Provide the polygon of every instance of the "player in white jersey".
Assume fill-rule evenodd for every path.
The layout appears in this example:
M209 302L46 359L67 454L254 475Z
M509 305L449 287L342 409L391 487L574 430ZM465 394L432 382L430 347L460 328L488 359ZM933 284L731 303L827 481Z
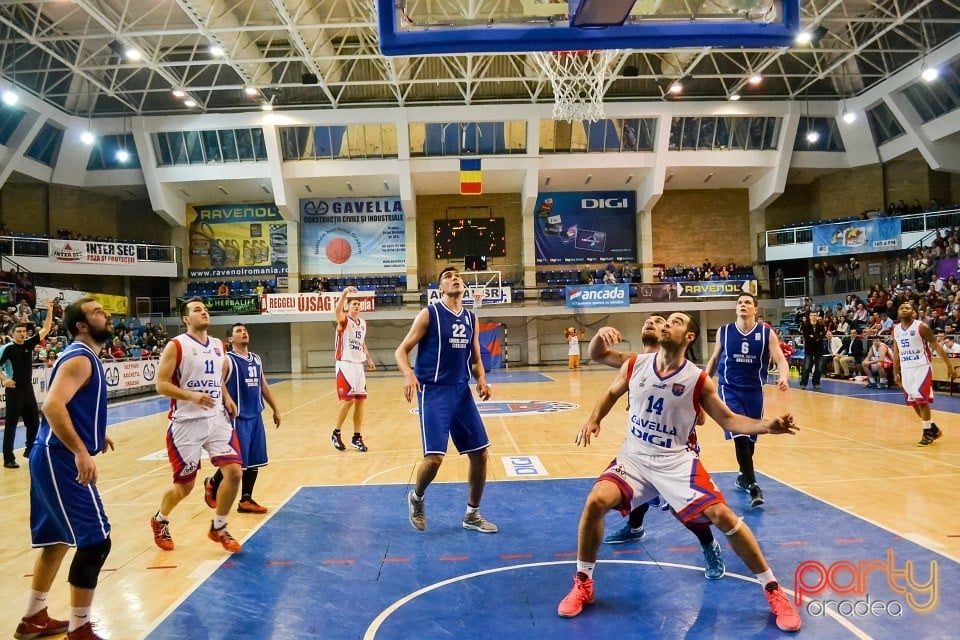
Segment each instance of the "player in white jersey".
M369 450L363 441L361 432L365 400L367 396L364 365L373 371L376 367L365 345L367 322L359 316L361 303L360 299L356 297L358 290L354 287L347 287L343 291L335 309L337 324L336 328L335 349L336 383L338 398L341 403L336 425L330 439L335 448L342 451L346 448L341 439L341 429L352 406L354 430L350 445L364 453Z
M581 614L583 606L594 602L593 575L603 534L604 513L615 508L626 514L634 506L660 494L684 521L704 517L724 532L732 548L758 578L780 630L799 631L801 619L769 567L751 530L726 504L722 495L699 460L695 426L700 407L723 428L734 433L757 434L794 434L798 429L789 413L774 419L759 420L732 413L719 397L715 383L706 374L685 358L686 349L697 337L699 328L687 314L675 313L670 315L661 334L659 352L652 354L640 354L624 364L614 382L597 403L588 420L578 432L576 442L585 446L600 433L600 423L621 396L628 392L629 407L626 438L616 458L598 479L585 504L579 524L577 569L573 588L557 608L561 617L573 617Z
M933 401L931 352L929 347L936 349L938 356L942 358L952 382L956 376L956 366L951 364L946 352L927 325L916 319L916 311L911 302L904 302L898 308L898 323L893 330L893 363L895 383L903 388L906 404L913 408L922 423L922 436L918 446L928 446L944 434L932 420L930 405Z
M193 490L200 465L201 448L210 455L211 463L223 472L223 480L218 491L216 513L207 536L232 553L240 552L241 546L227 531L227 516L237 495L242 473L240 447L231 421L238 411L227 391L224 385L229 369L224 342L208 335L210 316L202 298L192 298L181 305L182 320L186 326L186 332L173 338L163 350L158 366L156 388L159 393L171 398L170 423L166 438L167 453L173 470L173 484L162 497L160 508L150 521L156 545L166 551L174 548L167 516Z

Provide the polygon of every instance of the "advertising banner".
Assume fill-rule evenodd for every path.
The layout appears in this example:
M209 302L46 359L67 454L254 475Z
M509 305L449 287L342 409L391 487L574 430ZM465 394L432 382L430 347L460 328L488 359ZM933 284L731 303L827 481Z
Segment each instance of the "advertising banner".
M654 303L675 301L677 298L677 289L673 283L660 283L648 284L642 283L635 285L638 296L637 302L642 303Z
M259 297L255 295L242 295L240 296L223 297L217 296L205 298L205 304L209 313L214 316L225 315L255 315L260 313L260 304ZM182 305L188 298L177 298L178 307Z
M494 287L468 287L465 290L462 301L464 306L471 307L475 304L475 296L479 294L483 296L481 303L482 305L491 304L508 304L512 302L512 290L510 286ZM427 295L427 304L433 304L439 301L441 297L440 290L434 287L428 290Z
M850 222L816 225L812 227L813 248L814 256L831 256L895 250L901 249L901 218L881 218Z
M298 315L303 314L329 313L333 316L335 306L341 295L341 292L311 292L309 293L275 294L265 294L260 297L260 309L263 314ZM359 298L361 303L360 312L366 312L375 311L375 299L373 293L361 291Z
M709 297L735 297L744 292L757 295L757 280L722 280L720 281L680 281L675 284L680 298Z
M300 225L301 273L369 274L374 273L405 273L406 259L405 217L400 199L395 197L369 197L334 199L301 199L300 204Z
M287 226L276 206L271 203L241 205L237 204L187 206L187 218L189 225L189 249L188 276L192 278L218 278L276 276L288 274Z
M565 294L566 306L572 308L611 307L625 307L630 306L629 285L625 284L615 285L578 285L565 287Z
M60 303L64 307L85 297L90 297L100 302L105 310L115 316L125 316L128 312L128 298L124 296L97 293L67 289L59 289L50 287L36 286L36 296L39 306L47 300L60 299Z
M637 254L636 231L636 197L633 191L619 192L585 192L539 193L535 207L535 259L537 265L546 264L592 263L618 261L635 262Z
M121 316L127 315L128 311L128 298L125 296L88 292L87 295L100 303L103 308L112 315Z
M97 264L135 264L137 260L136 245L114 242L50 239L48 243L50 260L57 262Z

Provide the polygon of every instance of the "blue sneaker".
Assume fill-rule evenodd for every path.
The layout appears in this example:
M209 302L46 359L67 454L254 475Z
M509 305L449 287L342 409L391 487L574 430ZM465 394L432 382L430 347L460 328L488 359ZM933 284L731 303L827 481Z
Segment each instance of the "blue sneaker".
M606 536L603 541L606 544L618 544L636 541L644 538L645 532L642 525L638 531L634 531L628 522L624 522L620 528Z
M714 540L711 545L702 547L705 560L705 577L709 580L717 580L723 577L725 573L725 567L721 553L721 549L718 542Z
M649 507L658 508L662 511L670 511L670 504L659 495L649 501L648 503Z

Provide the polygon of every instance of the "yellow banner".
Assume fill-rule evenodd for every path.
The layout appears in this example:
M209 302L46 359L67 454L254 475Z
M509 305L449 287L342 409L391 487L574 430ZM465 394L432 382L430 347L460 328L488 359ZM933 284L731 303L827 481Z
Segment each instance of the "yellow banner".
M125 296L121 296L88 292L87 295L100 303L106 311L112 315L125 316L128 312L128 298Z

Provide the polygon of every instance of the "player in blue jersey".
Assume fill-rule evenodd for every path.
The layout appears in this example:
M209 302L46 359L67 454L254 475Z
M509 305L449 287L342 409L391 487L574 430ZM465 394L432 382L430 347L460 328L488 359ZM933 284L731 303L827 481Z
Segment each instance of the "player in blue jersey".
M707 374L712 376L716 373L718 377L718 392L724 403L735 413L758 419L763 417L763 388L771 358L776 363L778 370L777 385L782 392L788 389L789 365L784 355L775 332L769 325L757 321L757 300L751 293L742 293L737 298L736 307L737 321L718 328L715 349L706 367ZM756 480L753 459L757 435L732 434L727 431L726 438L733 438L739 471L735 487L750 494L750 507L755 508L764 503L763 493Z
M469 493L466 510L462 523L463 528L486 533L497 533L498 527L480 515L479 508L486 480L489 440L469 386L471 370L477 381L476 388L480 398L486 401L491 395L482 364L476 315L463 307L462 302L465 287L457 268L447 267L440 272L438 287L442 298L418 313L409 332L395 352L396 363L404 376L404 395L409 403L415 394L418 401L423 457L416 470L416 486L408 495L409 520L418 531L426 528L424 493L437 474L445 456L450 437L460 453L469 455ZM415 368L410 367L409 354L416 345L418 349Z
M259 468L268 464L265 427L262 416L265 399L273 411L273 423L277 429L281 423L281 414L264 375L261 358L258 354L249 351L250 338L246 325L235 322L227 333L227 341L233 348L228 353L230 370L225 388L237 406L237 415L234 424L241 450L242 464L241 492L237 510L241 513L265 514L269 510L257 503L252 496ZM204 480L204 499L210 508L215 509L217 492L224 475L219 467L214 476Z
M42 408L43 419L30 458L31 485L30 489L32 545L42 550L35 564L27 610L13 636L23 639L66 633L69 640L99 640L90 621L91 607L99 573L111 549L110 526L97 489L97 467L92 457L113 447L113 443L106 435L107 386L98 353L113 335L110 314L93 298L83 298L66 307L63 324L74 340L61 354L53 368L49 389ZM47 615L47 596L69 547L76 548L69 572L71 617L69 621L54 620Z

